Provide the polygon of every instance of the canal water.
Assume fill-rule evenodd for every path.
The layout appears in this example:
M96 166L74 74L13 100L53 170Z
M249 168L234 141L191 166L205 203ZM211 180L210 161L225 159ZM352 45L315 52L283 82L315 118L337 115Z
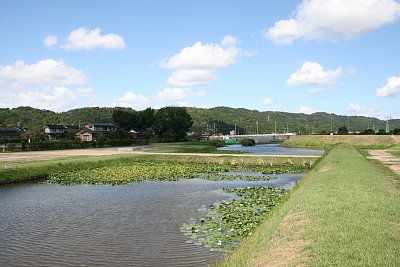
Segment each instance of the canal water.
M217 150L226 151L239 151L244 153L261 155L259 154L274 155L321 155L325 152L322 150L305 149L299 148L291 148L283 147L278 144L261 144L254 146L242 146L239 144L234 144L236 145L231 145L219 148Z
M145 182L122 186L103 186L83 185L67 186L39 183L0 186L0 266L207 266L216 260L221 254L210 251L204 247L186 243L187 239L180 231L181 224L189 222L191 218L198 218L204 215L199 209L215 202L229 199L233 196L225 193L220 189L253 186L269 186L278 188L289 189L302 178L303 174L282 174L276 180L252 182L246 181L207 181L199 179L182 180L174 182Z

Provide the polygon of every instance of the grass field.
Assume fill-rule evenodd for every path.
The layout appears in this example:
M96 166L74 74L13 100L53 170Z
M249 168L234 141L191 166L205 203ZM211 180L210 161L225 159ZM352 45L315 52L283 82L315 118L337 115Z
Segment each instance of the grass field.
M249 239L245 240L232 255L216 265L221 266L349 266L400 266L400 191L399 184L392 181L378 168L367 160L352 147L345 145L337 146L324 158L314 168L292 192L288 200L278 207L269 219L260 226Z
M331 145L342 143L349 144L358 148L373 149L385 149L400 143L400 136L390 135L329 135L299 135L295 136L291 136L290 139L284 142L284 146L294 147L317 148L325 148Z

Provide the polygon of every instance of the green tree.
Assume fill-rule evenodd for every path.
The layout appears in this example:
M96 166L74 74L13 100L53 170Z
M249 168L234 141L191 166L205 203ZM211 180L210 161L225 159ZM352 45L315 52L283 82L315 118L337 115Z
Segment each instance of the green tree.
M130 110L119 108L118 108L113 111L112 116L113 121L119 129L123 129L127 131L128 131L134 128L140 128L140 119L139 114L138 112L134 110Z
M339 126L338 133L340 135L347 135L349 133L347 127L345 126L341 126L340 128Z
M147 129L153 127L154 121L154 116L155 114L154 109L150 108L148 108L144 110L139 112L140 126L140 128L145 129Z
M192 118L188 113L186 109L182 107L166 107L159 110L154 117L154 129L156 134L160 140L168 142L179 141L183 141L193 124Z

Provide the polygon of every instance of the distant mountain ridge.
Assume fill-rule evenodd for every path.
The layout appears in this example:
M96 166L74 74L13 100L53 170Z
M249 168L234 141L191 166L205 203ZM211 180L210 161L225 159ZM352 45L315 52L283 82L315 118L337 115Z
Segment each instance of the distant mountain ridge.
M188 107L187 109L194 122L194 128L201 129L214 129L214 123L217 132L228 133L236 127L240 133L246 133L253 134L257 132L257 124L258 126L258 133L268 133L276 131L281 132L320 133L335 131L342 126L349 127L350 132L362 131L368 128L382 129L386 129L386 121L375 118L360 116L348 116L338 115L321 112L310 114L281 112L273 111L264 111L252 110L241 108L217 107L208 109ZM99 121L112 122L112 112L117 108L103 107L90 107L80 108L58 113L53 111L37 109L30 107L20 107L16 108L0 108L0 126L17 126L25 128L29 128L42 127L47 124L57 124L82 126L88 122ZM400 119L396 119L389 122L390 131L395 128L400 128Z

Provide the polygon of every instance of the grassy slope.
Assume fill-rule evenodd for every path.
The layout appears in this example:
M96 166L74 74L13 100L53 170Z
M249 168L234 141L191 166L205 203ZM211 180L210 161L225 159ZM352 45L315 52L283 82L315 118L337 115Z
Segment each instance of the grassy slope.
M400 136L384 135L332 135L334 136L326 135L298 135L296 136L291 136L290 139L284 142L284 145L290 147L302 147L321 148L328 147L333 144L344 143L352 145L359 148L369 148L373 149L375 148L382 149L387 148L396 144L400 144Z
M218 265L225 266L247 266L273 264L280 266L304 265L317 266L400 266L400 188L389 179L376 167L370 163L353 148L342 145L332 150L303 181L301 185L296 188L288 200L247 240L224 262Z

